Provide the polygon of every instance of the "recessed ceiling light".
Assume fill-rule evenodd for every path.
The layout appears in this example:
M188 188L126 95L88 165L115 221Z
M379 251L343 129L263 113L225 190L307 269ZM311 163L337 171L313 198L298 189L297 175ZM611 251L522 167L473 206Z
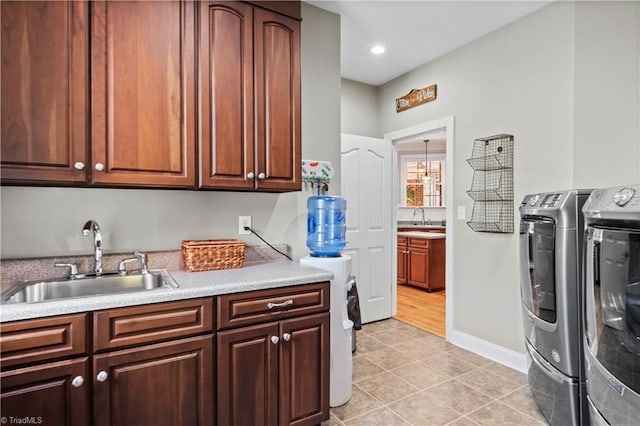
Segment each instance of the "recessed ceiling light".
M385 48L383 45L376 45L371 48L371 53L374 54L379 55L384 53L386 49Z

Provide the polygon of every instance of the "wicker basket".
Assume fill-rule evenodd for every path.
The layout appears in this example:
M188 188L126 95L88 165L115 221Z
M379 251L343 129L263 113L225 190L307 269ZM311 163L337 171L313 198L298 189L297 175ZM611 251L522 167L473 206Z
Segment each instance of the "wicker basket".
M244 259L245 242L241 240L184 240L182 243L182 249L183 261L185 269L190 272L237 268L242 267Z

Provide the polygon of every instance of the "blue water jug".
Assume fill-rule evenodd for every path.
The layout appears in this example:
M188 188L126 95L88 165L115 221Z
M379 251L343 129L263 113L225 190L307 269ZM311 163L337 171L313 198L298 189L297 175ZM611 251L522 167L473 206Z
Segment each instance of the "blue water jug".
M343 197L327 196L310 196L307 202L308 213L307 218L307 245L313 256L326 257L333 257L340 256L340 253L346 244L345 238L346 232L346 201Z

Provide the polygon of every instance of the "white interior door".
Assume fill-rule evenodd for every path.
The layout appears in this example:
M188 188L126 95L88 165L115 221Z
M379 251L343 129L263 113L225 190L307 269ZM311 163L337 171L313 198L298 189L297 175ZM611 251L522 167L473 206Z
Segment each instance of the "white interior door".
M396 249L392 249L392 158L393 148L390 141L361 136L342 134L341 143L341 169L342 195L347 201L346 223L347 227L346 237L347 245L344 252L352 257L352 274L356 276L362 319L365 323L392 317L392 264Z

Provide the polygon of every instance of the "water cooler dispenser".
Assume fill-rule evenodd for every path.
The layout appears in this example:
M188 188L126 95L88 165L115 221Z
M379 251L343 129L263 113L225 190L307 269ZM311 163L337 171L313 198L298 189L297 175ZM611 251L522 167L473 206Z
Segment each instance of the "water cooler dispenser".
M351 258L347 255L342 255L341 251L345 246L346 223L345 222L346 200L340 197L326 196L313 196L308 199L307 245L312 253L300 259L301 264L314 267L332 272L334 277L331 281L330 328L330 407L337 407L348 402L352 394L352 343L351 339L353 322L348 319L347 306L347 282L350 276Z

